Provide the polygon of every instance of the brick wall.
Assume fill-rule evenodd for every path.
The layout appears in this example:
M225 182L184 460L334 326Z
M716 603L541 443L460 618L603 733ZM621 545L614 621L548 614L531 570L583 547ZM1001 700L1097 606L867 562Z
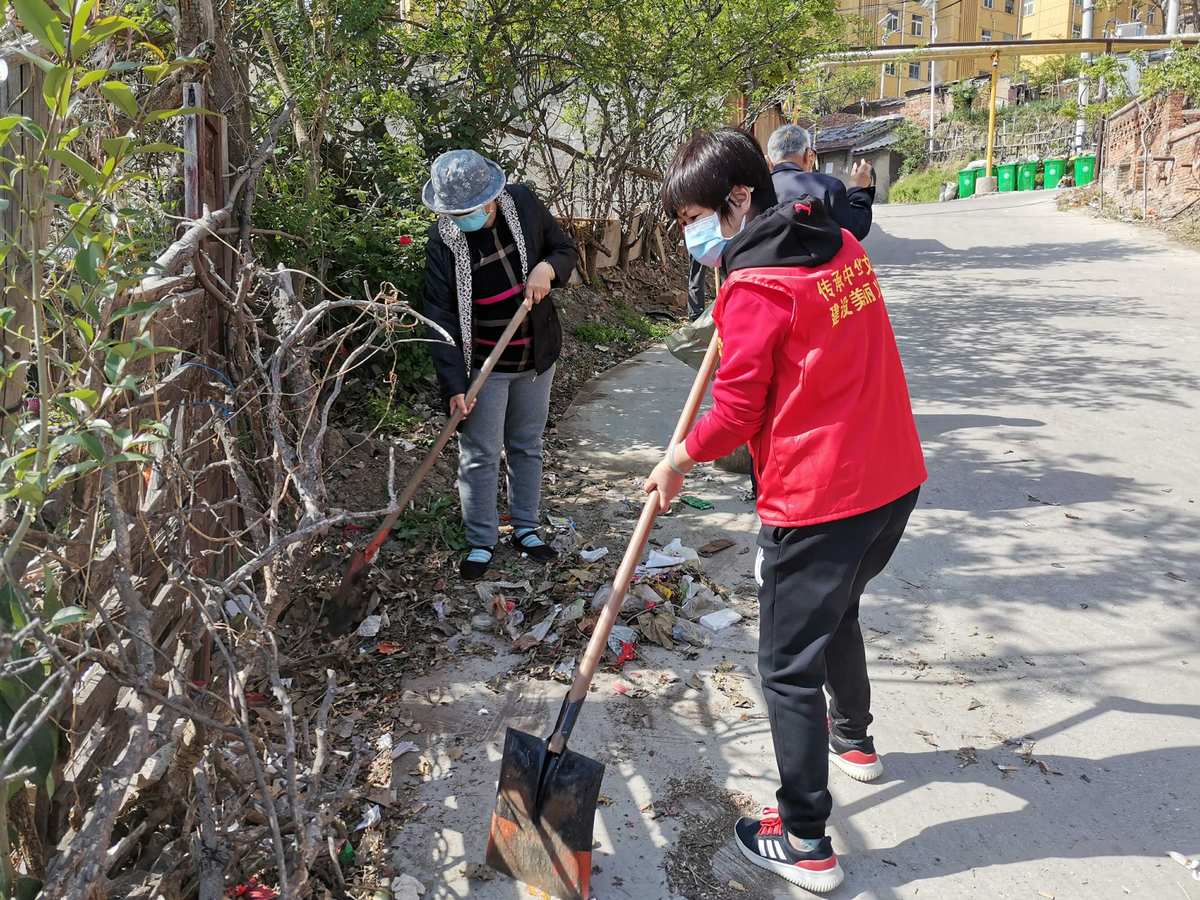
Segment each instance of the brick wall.
M1161 94L1141 103L1132 103L1110 116L1106 123L1101 152L1101 180L1106 202L1113 202L1120 210L1141 213L1144 205L1147 217L1167 219L1196 206L1200 198L1200 110L1187 110L1183 93Z

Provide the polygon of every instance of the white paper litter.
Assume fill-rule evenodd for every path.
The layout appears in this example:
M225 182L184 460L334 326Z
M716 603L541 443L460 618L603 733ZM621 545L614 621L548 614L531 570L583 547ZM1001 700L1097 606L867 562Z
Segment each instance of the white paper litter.
M385 733L378 738L375 743L375 748L380 751L386 751L391 749L393 745L393 739L391 733Z
M710 613L701 617L699 621L701 625L714 631L719 631L741 620L743 616L735 610L727 608Z
M478 711L478 715L483 716L490 715L489 711L485 706Z
M684 564L688 561L681 557L672 555L658 550L652 549L642 567L647 570L652 570L677 567Z
M393 746L391 752L392 759L396 759L408 753L420 751L418 745L410 741L405 741Z
M573 675L576 663L576 658L572 656L561 661L554 667L553 674L564 676L569 678Z
M528 635L536 639L539 643L545 640L551 628L562 610L562 605L556 605L546 617L539 623L529 630Z
M360 831L373 826L381 820L381 807L375 804L371 804L365 809L363 818L354 830Z
M699 561L699 554L695 549L684 546L680 538L676 538L663 548L663 552L668 555L682 558L686 561Z
M522 590L527 594L532 593L533 588L530 580L519 582L510 582L506 581L494 582L482 582L476 584L476 592L485 605L490 608L492 601L496 595L508 591Z
M606 547L591 549L585 549L580 551L580 556L584 562L591 564L596 562L608 555L610 550Z
M572 520L566 517L551 515L547 515L547 520L550 525L556 529L565 529L573 526Z
M366 617L362 622L357 630L356 634L358 637L369 638L377 636L382 628L382 617L379 615L372 615Z
M224 608L227 616L234 618L240 615L248 615L252 608L253 602L253 598L248 595L236 595L226 600Z

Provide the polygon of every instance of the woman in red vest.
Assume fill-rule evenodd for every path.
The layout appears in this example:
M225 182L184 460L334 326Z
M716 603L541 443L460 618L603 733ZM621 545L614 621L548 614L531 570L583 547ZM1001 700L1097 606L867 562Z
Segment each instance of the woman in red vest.
M749 860L810 891L829 891L842 882L843 873L825 830L832 803L827 784L830 760L855 780L870 781L883 772L870 735L870 688L858 612L864 587L884 569L902 536L926 473L901 361L878 282L863 247L811 198L777 205L768 164L755 140L741 131L700 132L677 151L661 191L667 212L681 223L690 254L704 265L720 265L724 277L713 314L722 345L721 365L712 390L713 406L681 444L673 446L645 483L647 492L658 491L664 511L678 494L689 469L749 443L754 461L761 524L756 565L760 605L759 667L781 781L777 807L766 807L761 818L740 820L735 828L738 847Z

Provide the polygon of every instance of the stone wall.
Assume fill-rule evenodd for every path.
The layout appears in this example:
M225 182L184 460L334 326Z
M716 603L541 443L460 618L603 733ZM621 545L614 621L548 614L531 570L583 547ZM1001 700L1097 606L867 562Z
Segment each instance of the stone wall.
M1146 101L1131 103L1109 117L1105 125L1101 151L1101 185L1106 203L1112 203L1121 210L1145 215L1149 218L1170 219L1189 209L1195 209L1200 199L1200 110L1188 109L1182 92L1158 95Z

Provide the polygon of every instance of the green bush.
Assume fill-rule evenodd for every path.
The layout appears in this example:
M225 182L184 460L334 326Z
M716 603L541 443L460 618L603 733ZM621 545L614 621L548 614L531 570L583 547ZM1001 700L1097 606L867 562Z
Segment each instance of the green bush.
M901 178L892 185L889 194L889 201L895 203L924 203L937 201L942 187L946 182L956 180L957 174L955 170L948 168L933 168L907 175Z

